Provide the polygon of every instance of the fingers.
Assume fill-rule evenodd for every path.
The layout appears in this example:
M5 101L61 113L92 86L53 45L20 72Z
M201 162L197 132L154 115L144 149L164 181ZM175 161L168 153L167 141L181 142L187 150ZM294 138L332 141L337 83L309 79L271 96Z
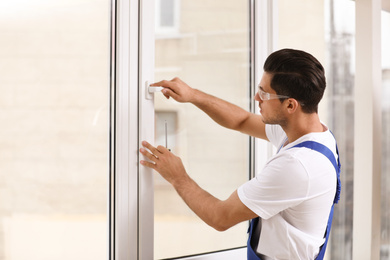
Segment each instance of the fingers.
M157 148L156 148L147 142L145 141L143 141L142 144L143 146L153 153L153 155L159 156L157 155L162 154L162 151L159 149L157 149L161 147L160 146Z
M166 152L170 152L170 149L168 149L165 147L161 145L160 144L157 148L157 149L161 154L165 154Z
M174 79L170 81L164 80L150 84L150 86L158 86L163 87L162 93L168 100L171 96L174 98L177 96L173 89L176 87L174 81L176 79Z
M165 147L160 145L156 148L147 142L143 140L142 145L146 148L140 148L140 153L146 157L149 161L144 160L140 160L140 164L147 167L151 168L157 171L158 171L159 167L160 164L163 163L163 165L166 158L162 158L170 154L170 150Z
M180 83L178 82L183 82L179 79L181 78L176 77L171 80L161 80L161 81L150 84L151 86L155 86L170 87L175 84Z
M163 93L165 97L169 99L169 97L171 97L176 100L179 98L179 95L175 93L175 92L170 89L166 88L167 89L163 89L162 92Z
M190 87L185 83L178 78L175 78L169 81L165 80L164 80L151 84L151 86L159 86L163 87L162 91L161 91L164 96L168 99L171 97L175 100L182 103L185 102L190 102L191 93L191 87Z
M158 82L157 82L156 82L152 84L149 85L152 86L160 86L166 88L170 88L173 86L171 85L177 84L172 81L164 80Z
M151 168L154 168L155 166L155 165L159 159L159 155L161 155L161 152L157 149L148 143L144 141L143 140L142 144L145 148L141 148L140 149L140 153L143 155L152 162L148 162L143 160L140 161L140 163ZM146 147L149 151L148 151L145 149Z
M145 166L150 168L155 169L156 165L155 163L150 162L142 160L141 159L140 164L141 164Z
M157 162L159 158L158 155L153 154L148 152L146 149L142 148L140 150L141 154L143 154L146 158L155 163Z
M178 78L177 77L171 80L163 80L149 85L152 86L160 86L166 89L164 89L164 90L168 89L173 91L174 92L178 91L179 87L183 82Z
M164 80L150 84L150 86L160 86L165 87L167 85L168 81Z
M169 150L163 146L160 145L156 148L147 142L143 140L142 145L150 151L149 153L145 148L140 148L140 152L147 158L153 162L156 163L164 153L169 152L171 151Z
M166 99L169 99L170 98L169 94L166 94L166 91L162 90L162 92Z

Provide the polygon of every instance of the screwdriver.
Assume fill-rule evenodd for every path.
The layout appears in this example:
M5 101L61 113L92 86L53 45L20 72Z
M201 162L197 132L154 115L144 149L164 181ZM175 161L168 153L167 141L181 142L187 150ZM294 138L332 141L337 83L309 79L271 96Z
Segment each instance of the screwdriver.
M168 141L167 134L168 136L167 131L167 122L165 119L165 145L168 150L170 151L172 150L168 148Z

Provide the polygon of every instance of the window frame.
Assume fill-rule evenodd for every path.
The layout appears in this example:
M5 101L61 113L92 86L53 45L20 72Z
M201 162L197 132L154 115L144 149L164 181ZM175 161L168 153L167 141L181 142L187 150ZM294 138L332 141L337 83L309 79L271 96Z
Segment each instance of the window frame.
M153 223L153 187L152 170L139 166L139 154L140 140L154 139L154 131L150 131L154 122L154 112L153 97L147 99L146 88L147 82L153 81L154 55L154 0L111 0L111 75L110 146L110 220L109 259L153 259ZM257 71L258 64L263 62L268 53L261 52L253 33L251 33L251 53L258 53L251 56L251 89L248 93L252 101L251 110L255 109L253 98L259 76ZM246 247L224 251L185 257L180 259L217 259L223 256L226 259L237 259L237 257L246 257ZM251 31L259 21L253 17L262 17L259 12L267 12L268 19L273 16L268 13L271 8L263 7L270 5L269 0L256 1L250 0ZM248 176L254 176L255 154L267 156L268 148L251 139L250 172ZM269 34L269 26L260 28Z
M138 126L138 77L139 73L138 60L138 38L139 30L138 26L139 8L139 1L121 0L111 0L111 62L110 75L111 79L110 94L110 187L109 210L109 259L139 259L139 245L138 236L139 232L138 185L138 154L135 150L138 146L138 128L133 126Z
M354 162L354 192L353 199L354 203L353 216L353 259L380 259L381 207L381 167L382 149L381 126L382 122L381 105L382 72L381 69L381 19L382 1L378 0L368 0L366 1L356 1L356 62L355 85L355 119ZM361 106L364 102L365 106Z

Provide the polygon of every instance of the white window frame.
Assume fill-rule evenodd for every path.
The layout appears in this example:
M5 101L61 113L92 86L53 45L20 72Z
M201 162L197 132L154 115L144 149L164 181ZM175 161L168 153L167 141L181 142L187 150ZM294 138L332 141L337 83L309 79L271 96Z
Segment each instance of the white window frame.
M382 131L381 104L382 79L381 64L381 20L382 0L365 0L356 2L356 60L355 93L355 104L354 169L354 178L353 241L353 259L367 259L380 260L381 208L381 168L382 146L381 129Z
M112 59L111 76L111 107L111 146L110 187L112 191L110 195L110 246L109 255L110 259L148 260L153 259L153 217L153 187L152 170L139 166L139 150L141 140L154 140L154 108L153 99L146 99L146 82L153 82L154 66L154 0L112 0L112 31L111 54ZM232 259L246 258L246 248L240 248L213 253L187 257L181 259L200 259L209 260L222 258L227 260ZM267 12L267 17L273 17L268 13L270 1L251 1L252 17L264 17L258 12ZM252 57L252 68L259 68L258 64L263 62L266 55L256 43L257 40L252 33L252 48L256 47L252 52L257 54ZM252 141L251 149L252 153L252 164L254 160L254 154L266 156L267 147L262 151L257 147L258 143ZM254 93L256 84L259 80L258 70L253 70L252 94ZM261 28L255 25L259 21L254 19L251 26L269 32L269 26Z
M112 36L111 51L112 63L111 75L112 87L111 94L112 98L111 109L111 132L115 135L111 139L111 166L111 176L112 189L110 203L110 259L153 259L153 171L145 167L139 167L139 149L141 140L154 140L154 108L153 97L149 98L146 92L147 82L153 82L154 66L154 26L153 22L154 12L154 5L153 0L142 1L134 0L112 0Z
M138 183L138 160L135 149L138 145L138 129L133 126L138 126L138 42L131 39L138 39L138 1L131 1L111 0L111 7L112 16L111 23L111 91L110 122L111 126L110 133L110 205L110 220L109 259L139 259L139 246L137 234L139 233L138 194L139 190Z

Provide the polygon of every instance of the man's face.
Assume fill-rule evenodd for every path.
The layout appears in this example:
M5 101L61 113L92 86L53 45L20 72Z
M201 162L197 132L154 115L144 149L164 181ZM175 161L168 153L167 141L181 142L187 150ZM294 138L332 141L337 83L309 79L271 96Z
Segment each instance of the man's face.
M263 122L266 124L278 124L282 126L286 124L286 117L284 114L284 109L282 104L278 98L275 98L267 100L262 100L258 91L255 96L255 100L259 102L260 112L263 118ZM261 80L259 86L260 91L271 94L272 97L277 93L271 88L271 84L272 74L264 72Z

